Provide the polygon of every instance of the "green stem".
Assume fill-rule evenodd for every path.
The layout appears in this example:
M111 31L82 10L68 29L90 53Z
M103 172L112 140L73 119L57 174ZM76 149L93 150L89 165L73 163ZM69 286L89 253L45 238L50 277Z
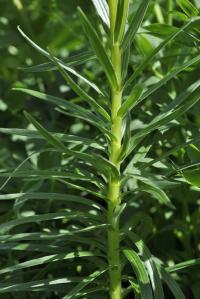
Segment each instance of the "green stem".
M115 209L119 206L121 201L120 186L120 179L116 180L110 179L108 187L108 221L112 226L112 228L108 230L108 258L109 266L110 294L110 299L122 299L121 278L121 271L120 248L120 235L119 220L113 221L114 217L114 213ZM111 117L112 122L111 127L111 132L115 137L111 142L111 146L110 161L117 167L120 173L120 163L118 159L121 150L122 130L122 121L121 117L117 116L118 111L121 106L122 99L121 76L121 54L120 47L119 43L114 41L114 35L115 25L117 10L117 0L109 0L111 32L111 57L113 65L119 84L118 88L113 86L111 89L112 96Z
M167 20L166 20L168 25L173 25L173 18L172 14L173 10L173 0L167 0Z

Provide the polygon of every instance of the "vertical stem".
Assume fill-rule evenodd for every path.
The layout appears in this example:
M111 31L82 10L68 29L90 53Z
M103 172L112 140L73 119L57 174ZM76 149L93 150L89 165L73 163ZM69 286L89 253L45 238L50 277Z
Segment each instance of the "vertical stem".
M172 14L173 10L173 0L167 0L167 20L166 20L168 25L173 25L173 18Z
M114 180L111 178L109 182L108 189L108 222L113 226L108 231L108 259L110 270L109 268L110 290L110 299L122 299L121 282L121 272L120 249L120 237L119 220L113 223L114 213L115 209L119 206L121 201L120 190L120 179ZM111 133L116 137L111 142L111 146L110 161L117 167L120 173L120 163L118 159L121 150L122 130L122 121L121 117L117 116L117 112L121 106L122 97L121 78L121 54L120 47L119 43L114 41L114 35L115 25L117 10L117 0L109 0L110 17L111 45L111 58L116 75L119 84L118 88L113 86L111 92L112 96L111 117L112 122L111 127Z

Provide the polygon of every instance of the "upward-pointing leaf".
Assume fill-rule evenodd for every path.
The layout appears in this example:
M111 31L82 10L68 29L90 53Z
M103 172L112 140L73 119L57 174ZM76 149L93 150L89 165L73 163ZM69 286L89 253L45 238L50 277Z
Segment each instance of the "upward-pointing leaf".
M55 57L50 54L50 56L53 61L64 78L74 91L74 92L89 103L91 107L95 109L97 111L108 121L110 121L110 117L109 115L103 107L102 107L89 95L76 83L64 69L62 66Z
M109 8L107 3L106 0L92 0L93 4L95 7L97 12L101 18L104 23L109 27L110 27L109 12Z
M128 30L125 35L122 47L124 51L130 43L131 44L142 22L149 4L151 0L142 0L140 5L138 9L132 19Z
M103 67L107 77L111 85L114 85L116 88L118 85L117 78L112 64L101 41L98 36L89 20L82 10L79 7L79 14L84 28L91 45L98 58L100 62Z
M129 4L129 0L119 0L118 2L117 13L116 22L114 38L115 38L115 41L121 42L123 38L124 33L127 19L128 9Z
M161 50L167 45L171 42L175 40L176 38L177 37L192 24L199 20L200 18L198 17L194 18L192 18L189 22L172 34L157 46L152 52L144 61L143 63L138 66L134 72L128 79L124 87L125 89L132 84L132 83L137 77L145 68L160 51Z
M146 127L142 129L131 139L129 153L130 154L137 144L142 141L145 136L154 130L177 118L178 117L188 110L200 100L200 81L198 81L188 87L187 91L182 93L175 101L171 103L154 119Z
M131 92L131 93L122 105L118 112L118 116L124 117L126 113L131 111L131 110L139 99L142 93L143 89L143 85L138 85L136 86L135 86Z

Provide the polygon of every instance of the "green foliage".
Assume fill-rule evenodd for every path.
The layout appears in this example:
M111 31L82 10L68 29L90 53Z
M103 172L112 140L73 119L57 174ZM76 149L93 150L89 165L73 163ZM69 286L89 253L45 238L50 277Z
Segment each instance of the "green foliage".
M0 8L3 13L0 19L1 84L0 97L0 134L1 148L0 193L1 210L0 233L1 275L0 292L4 299L72 298L149 299L200 299L199 277L199 264L200 211L199 204L200 172L199 102L200 96L199 65L200 26L199 7L197 1L180 0L163 2L122 0L98 1L67 0L67 4L59 0L43 1L2 0Z

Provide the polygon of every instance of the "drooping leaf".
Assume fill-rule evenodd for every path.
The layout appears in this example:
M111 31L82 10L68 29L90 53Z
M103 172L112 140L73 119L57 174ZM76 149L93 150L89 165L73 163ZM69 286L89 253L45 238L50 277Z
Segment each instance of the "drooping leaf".
M86 51L69 57L64 59L64 60L61 64L66 66L64 67L74 66L78 66L88 61L94 60L95 57L92 52L88 51ZM20 67L20 69L26 72L42 72L55 70L57 69L54 63L52 62L45 62L47 63L42 63L38 65L35 65L27 67Z
M55 261L70 259L86 257L92 257L96 255L89 251L76 251L66 254L58 254L50 255L42 257L39 257L35 259L27 260L29 261L24 262L11 266L1 269L0 270L0 274L3 274L15 271L21 269L23 269L32 267L45 264L48 263L57 262Z
M49 133L61 140L62 142L79 144L86 145L87 145L93 148L104 150L104 147L97 142L97 141L82 137L73 135L68 135L63 133L59 133L51 132ZM0 128L0 133L12 135L17 135L27 137L33 139L44 139L44 137L35 130L26 129L10 128Z
M67 66L60 61L59 62L65 70L71 73L83 81L91 87L97 92L100 94L102 94L102 93L96 85L88 80L88 79L84 77L79 74L73 69ZM18 25L18 29L21 34L36 50L49 59L50 59L50 57L49 53L40 47L29 38L22 30Z

